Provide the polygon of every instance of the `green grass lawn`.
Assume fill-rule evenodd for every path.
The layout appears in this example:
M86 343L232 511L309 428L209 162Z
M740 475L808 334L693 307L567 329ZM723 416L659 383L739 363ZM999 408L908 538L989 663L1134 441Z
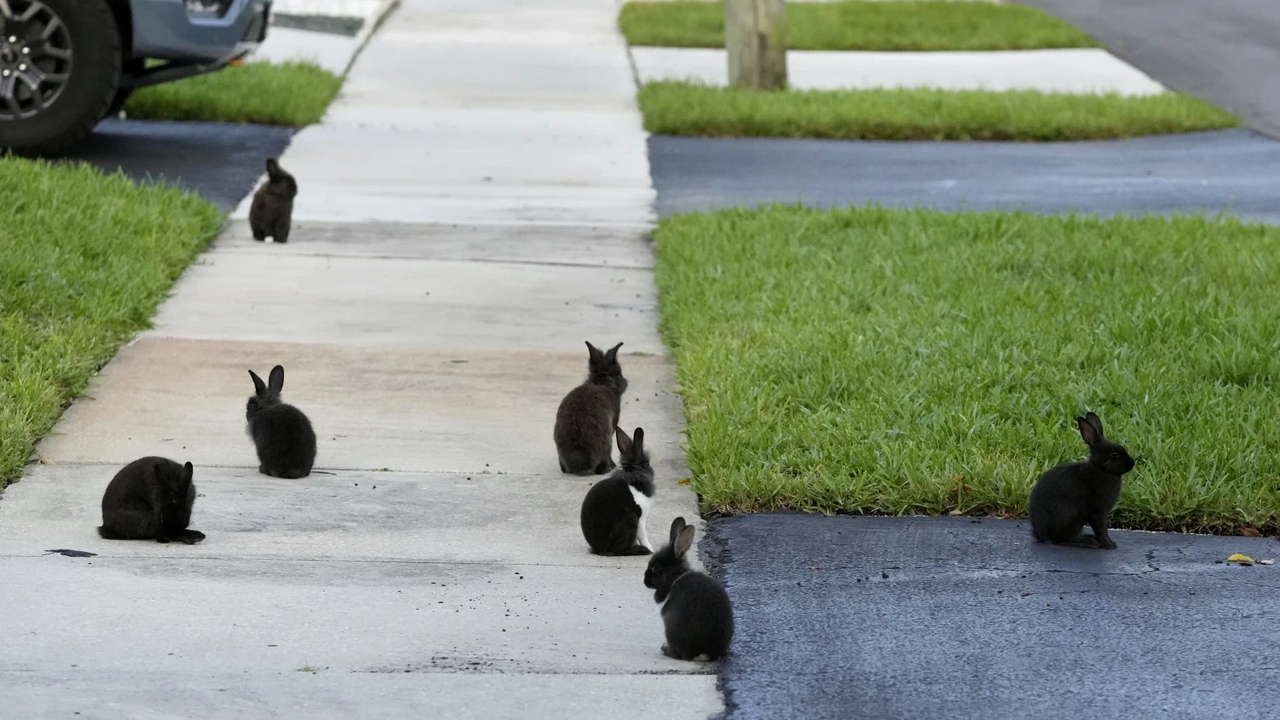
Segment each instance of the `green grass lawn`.
M53 165L0 157L0 223L4 238L0 245L0 488L20 475L36 441L51 429L65 406L85 388L91 376L135 333L144 327L178 276L221 227L222 217L216 208L196 197L172 188L136 185L122 176L106 176L88 166Z
M1089 409L1100 413L1110 437L1126 445L1140 464L1126 479L1114 524L1133 528L1230 532L1247 523L1273 535L1280 525L1280 229L1198 218L1090 219L991 213L964 214L860 208L829 211L776 207L665 218L656 231L662 330L675 356L688 422L687 452L694 485L710 513L789 509L830 513L1025 514L1031 484L1047 467L1086 456L1072 419Z
M1238 127L1239 119L1199 99L1177 93L1143 96L1053 94L1033 91L988 92L920 89L760 92L675 82L655 82L644 85L637 96L647 132L659 134L723 137L774 137L885 140L959 140L1060 141L1110 139Z
M853 2L829 3L789 2L785 4L787 48L801 50L862 50L889 51L990 50L1096 47L1097 43L1074 27L1034 8L1008 4L935 1ZM724 22L722 2L630 2L623 6L619 20L621 30L631 45L724 48Z
M125 111L129 119L236 122L301 127L318 122L341 87L342 78L312 64L304 63L248 63L208 74L140 89L126 102Z

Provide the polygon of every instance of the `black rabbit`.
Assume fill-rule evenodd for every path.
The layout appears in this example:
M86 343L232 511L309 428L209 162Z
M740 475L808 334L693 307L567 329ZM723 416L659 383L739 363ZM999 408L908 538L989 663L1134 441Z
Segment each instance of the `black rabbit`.
M192 482L193 466L189 461L184 465L162 457L145 457L125 465L110 481L102 500L103 525L97 529L101 537L113 540L154 539L162 544L177 540L190 545L205 539L205 534L188 528L197 490Z
M667 643L661 648L664 654L675 659L692 660L703 658L714 661L727 653L733 636L734 624L732 605L727 593L718 581L702 572L692 571L685 557L693 542L695 528L686 524L684 518L678 517L672 523L669 543L651 557L644 579L645 586L655 590L655 601L663 604L661 611Z
M281 401L280 396L284 380L284 368L277 364L270 373L268 386L253 371L249 371L255 385L256 394L249 397L246 410L248 432L254 441L260 463L259 471L266 475L291 479L305 477L310 474L316 455L316 436L306 415L295 407Z
M295 178L281 168L275 159L268 159L266 163L268 182L259 188L254 195L249 214L249 222L255 240L262 241L270 235L276 243L287 243L290 231L293 203L297 193L297 184Z
M585 382L568 393L559 406L554 429L554 437L562 472L576 474L604 474L615 467L612 457L613 432L619 421L621 398L628 385L616 357L622 342L604 353L587 341L589 353L589 376Z
M1089 448L1089 458L1084 462L1061 464L1051 469L1039 478L1030 495L1029 508L1034 537L1040 542L1064 543L1075 542L1086 524L1090 525L1098 546L1107 550L1117 547L1108 534L1108 518L1120 495L1123 475L1133 469L1135 462L1122 446L1106 439L1101 421L1096 414L1090 412L1084 417L1075 418L1081 436Z
M615 431L619 454L620 468L591 487L584 498L581 508L580 521L583 535L593 552L600 555L648 555L654 551L647 538L646 517L656 490L653 470L643 446L644 434L642 428L635 428L634 440L618 427Z

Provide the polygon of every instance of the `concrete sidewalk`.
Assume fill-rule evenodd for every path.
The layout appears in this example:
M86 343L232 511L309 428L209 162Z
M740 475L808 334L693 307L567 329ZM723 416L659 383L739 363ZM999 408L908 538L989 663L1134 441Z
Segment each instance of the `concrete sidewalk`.
M1101 48L950 52L787 51L788 85L795 90L822 90L896 88L924 88L1001 91L1026 90L1060 93L1115 93L1132 96L1161 94L1166 89L1158 82ZM727 85L727 57L724 49L641 47L631 48L640 81L690 81L719 86Z
M680 450L681 414L664 348L657 335L651 253L643 236L653 219L653 197L631 73L611 2L467 2L404 0L354 63L343 93L322 124L302 131L281 160L301 184L289 245L253 244L239 212L215 246L188 271L150 330L113 359L38 451L45 460L0 500L0 638L0 681L14 717L198 717L703 718L722 709L713 668L665 659L659 613L642 581L644 558L605 559L588 554L578 527L578 504L593 479L560 476L550 435L558 399L585 376L585 341L625 343L622 364L630 382L621 425L646 428L660 487L649 529L660 537L674 516L697 517L694 496L676 482L687 474ZM198 546L99 540L101 491L121 464L146 453L194 461L199 491L192 525L209 536ZM309 413L321 442L316 471L300 482L262 477L243 426L249 367L262 372L279 362L286 367L285 397ZM45 552L63 548L98 553L83 559Z
M369 39L377 26L398 0L275 0L272 11L272 25L265 40L253 53L251 60L277 63L292 62L311 62L337 75L345 74L359 51Z

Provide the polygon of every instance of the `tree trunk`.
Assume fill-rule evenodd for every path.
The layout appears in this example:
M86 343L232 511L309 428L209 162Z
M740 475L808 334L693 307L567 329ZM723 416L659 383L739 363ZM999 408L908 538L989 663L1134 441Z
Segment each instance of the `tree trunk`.
M739 88L771 90L785 89L787 84L784 7L784 0L724 0L726 40L730 86Z

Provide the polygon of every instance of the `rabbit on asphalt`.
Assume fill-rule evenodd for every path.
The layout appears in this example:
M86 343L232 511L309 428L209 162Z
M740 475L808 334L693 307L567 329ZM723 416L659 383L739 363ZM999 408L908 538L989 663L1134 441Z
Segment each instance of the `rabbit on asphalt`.
M1082 438L1090 449L1087 461L1057 465L1041 476L1030 493L1029 510L1034 536L1038 542L1075 543L1085 524L1091 525L1098 547L1109 550L1117 547L1108 534L1109 516L1120 495L1123 475L1133 469L1135 463L1124 447L1106 439L1101 421L1096 414L1090 412L1084 417L1077 417L1076 422Z

